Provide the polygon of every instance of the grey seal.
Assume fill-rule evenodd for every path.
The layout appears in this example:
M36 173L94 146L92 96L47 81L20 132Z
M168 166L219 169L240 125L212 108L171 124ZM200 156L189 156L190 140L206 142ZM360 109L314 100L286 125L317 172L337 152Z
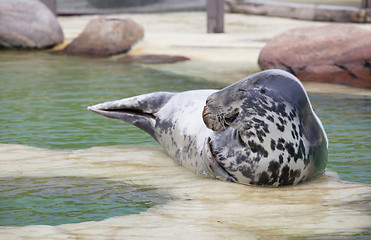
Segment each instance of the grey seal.
M177 93L165 92L156 92L90 106L89 110L110 118L118 119L141 128L152 136L163 147L167 154L181 165L201 175L222 180L251 185L278 186L293 185L311 180L323 174L326 166L328 142L326 134L321 122L314 112L308 97L302 84L296 77L282 70L268 70L253 74L244 79L221 90L196 90Z

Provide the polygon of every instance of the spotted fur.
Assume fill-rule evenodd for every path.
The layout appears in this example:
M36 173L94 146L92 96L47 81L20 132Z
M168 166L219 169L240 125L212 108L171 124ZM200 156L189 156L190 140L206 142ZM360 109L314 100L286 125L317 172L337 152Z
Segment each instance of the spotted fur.
M301 83L292 75L280 70L269 70L252 75L222 90L198 90L179 93L156 93L141 95L136 97L95 105L89 109L108 117L120 119L143 129L153 136L163 147L168 154L181 165L201 175L224 180L246 184L276 186L293 185L313 179L321 175L325 168L327 160L327 137L320 121L313 111L308 97Z

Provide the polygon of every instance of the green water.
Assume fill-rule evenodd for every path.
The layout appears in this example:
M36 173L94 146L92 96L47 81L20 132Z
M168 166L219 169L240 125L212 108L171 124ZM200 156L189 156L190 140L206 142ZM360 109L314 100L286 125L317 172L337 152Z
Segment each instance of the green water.
M365 97L345 95L328 95L310 95L311 100L314 110L320 118L325 128L329 141L329 149L328 168L339 173L342 180L356 182L371 183L371 97Z
M101 117L86 110L87 106L105 101L118 99L155 91L182 91L191 89L221 87L212 83L206 83L201 80L147 69L136 66L128 66L113 61L98 59L91 59L63 56L55 56L44 53L10 52L1 52L0 57L0 87L1 91L0 122L0 142L22 144L53 149L78 149L96 146L124 144L155 144L154 140L137 128Z
M0 55L0 87L1 91L0 120L0 143L22 144L51 149L78 149L96 146L126 144L157 144L154 140L139 129L114 120L101 117L86 110L86 106L105 101L112 100L155 91L180 91L204 88L222 88L220 84L208 82L201 79L152 70L133 65L128 66L106 59L90 59L74 57L50 55L44 52L23 52L3 51ZM325 126L329 139L329 157L328 168L338 172L342 180L371 183L370 165L371 147L370 141L371 131L371 98L342 95L328 95L310 95L313 106Z
M169 199L168 195L148 186L141 186L131 185L120 182L98 179L70 177L39 178L25 177L13 177L11 178L0 178L1 185L0 192L0 226L21 226L37 224L48 225L57 225L67 223L76 223L88 221L97 221L112 217L140 213L157 204L163 204Z
M79 149L97 146L131 144L157 144L152 138L138 128L98 116L86 110L87 106L108 100L112 100L155 91L182 91L190 89L222 87L213 83L206 83L198 79L151 70L133 65L129 66L105 59L89 59L74 57L49 55L45 52L24 52L2 51L0 55L0 142L27 145L51 149ZM55 225L88 221L98 221L111 217L139 213L155 205L163 203L168 199L167 195L153 188L142 186L132 186L122 182L115 182L98 179L70 178L15 178L0 179L0 226L21 226L33 224Z

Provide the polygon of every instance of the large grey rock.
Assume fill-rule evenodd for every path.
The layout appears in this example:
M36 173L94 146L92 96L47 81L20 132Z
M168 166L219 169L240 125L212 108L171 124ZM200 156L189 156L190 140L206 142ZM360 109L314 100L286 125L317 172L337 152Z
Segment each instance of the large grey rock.
M144 37L144 31L142 26L130 19L115 19L100 18L91 20L81 34L68 45L65 49L66 54L80 55L101 56L99 57L109 56L126 52L130 50L133 45Z
M295 75L300 79L304 81L313 81L344 84L356 87L371 88L371 32L367 31L355 26L340 24L332 24L327 26L317 27L307 27L290 30L279 35L270 40L261 51L258 61L260 68L264 70L266 69L277 68L285 70Z
M0 0L0 48L45 48L53 46L64 41L64 36L61 28L55 16L45 5L38 1L34 0Z

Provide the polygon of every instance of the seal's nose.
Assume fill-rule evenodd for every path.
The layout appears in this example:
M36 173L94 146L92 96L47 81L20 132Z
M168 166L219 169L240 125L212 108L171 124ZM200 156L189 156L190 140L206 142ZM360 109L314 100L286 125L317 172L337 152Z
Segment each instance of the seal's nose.
M213 100L214 96L213 98L214 95L212 93L211 96L210 94L206 100L206 105L210 106L212 104Z

